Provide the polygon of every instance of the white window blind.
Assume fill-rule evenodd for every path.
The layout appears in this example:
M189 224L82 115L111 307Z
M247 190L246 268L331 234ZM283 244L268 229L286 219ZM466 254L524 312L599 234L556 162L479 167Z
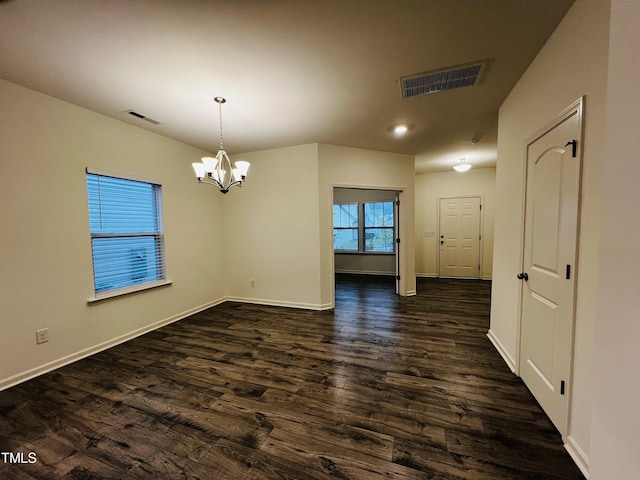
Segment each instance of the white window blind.
M394 225L395 221L394 216L394 207L393 202L383 202L376 202L364 203L364 252L394 252Z
M96 295L123 289L132 289L165 279L165 269L160 186L152 183L87 173L87 184L95 291Z
M333 209L334 237L334 249L342 251L358 251L359 235L359 211L357 202L348 204L334 204Z

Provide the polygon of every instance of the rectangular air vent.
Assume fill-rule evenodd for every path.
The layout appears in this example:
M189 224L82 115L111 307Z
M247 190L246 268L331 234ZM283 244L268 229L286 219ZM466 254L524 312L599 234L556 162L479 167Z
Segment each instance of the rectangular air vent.
M139 113L132 110L128 110L123 113L126 113L139 119L146 121L155 125L159 125L162 123L158 121L152 118L151 118Z
M486 68L489 62L486 60L453 67L452 67L424 73L401 77L400 82L402 97L405 98L436 93L448 90L472 86L479 84Z

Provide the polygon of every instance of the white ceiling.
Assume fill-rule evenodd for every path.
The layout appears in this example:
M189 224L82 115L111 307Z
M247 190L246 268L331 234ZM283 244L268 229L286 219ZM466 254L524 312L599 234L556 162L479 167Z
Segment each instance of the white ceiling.
M562 18L574 0L45 0L0 0L0 77L100 113L210 151L218 148L218 108L212 97L223 96L229 101L223 106L224 142L228 154L316 142L358 147L416 155L417 172L447 170L463 156L476 167L495 165L498 107ZM398 77L485 59L493 59L481 85L408 99L401 98ZM399 122L413 126L404 138L395 138L388 129ZM161 122L156 126L122 112L133 110ZM472 145L472 137L482 138L478 144Z

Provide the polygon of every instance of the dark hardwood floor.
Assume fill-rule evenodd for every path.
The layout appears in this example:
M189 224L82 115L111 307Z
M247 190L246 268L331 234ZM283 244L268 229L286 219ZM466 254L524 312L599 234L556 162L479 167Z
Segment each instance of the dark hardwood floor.
M92 479L335 480L493 479L570 480L583 478L562 446L560 436L520 380L511 373L487 339L490 293L490 281L419 279L417 297L396 297L389 279L338 276L335 311L320 312L228 302L74 364L0 392L0 452L9 452L26 463L10 463L7 454L0 458L0 479Z

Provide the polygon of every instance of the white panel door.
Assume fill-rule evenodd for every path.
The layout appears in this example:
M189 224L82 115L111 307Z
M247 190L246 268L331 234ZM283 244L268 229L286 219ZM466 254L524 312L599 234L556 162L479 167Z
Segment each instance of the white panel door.
M526 384L561 433L566 433L568 418L573 326L577 235L580 177L580 157L576 149L581 143L581 116L578 108L562 117L545 133L528 144L526 152L527 170L523 270L517 275L523 282L522 294L520 374Z
M439 275L446 277L478 278L480 269L480 209L481 204L480 197L462 197L458 198L440 198L440 238Z

